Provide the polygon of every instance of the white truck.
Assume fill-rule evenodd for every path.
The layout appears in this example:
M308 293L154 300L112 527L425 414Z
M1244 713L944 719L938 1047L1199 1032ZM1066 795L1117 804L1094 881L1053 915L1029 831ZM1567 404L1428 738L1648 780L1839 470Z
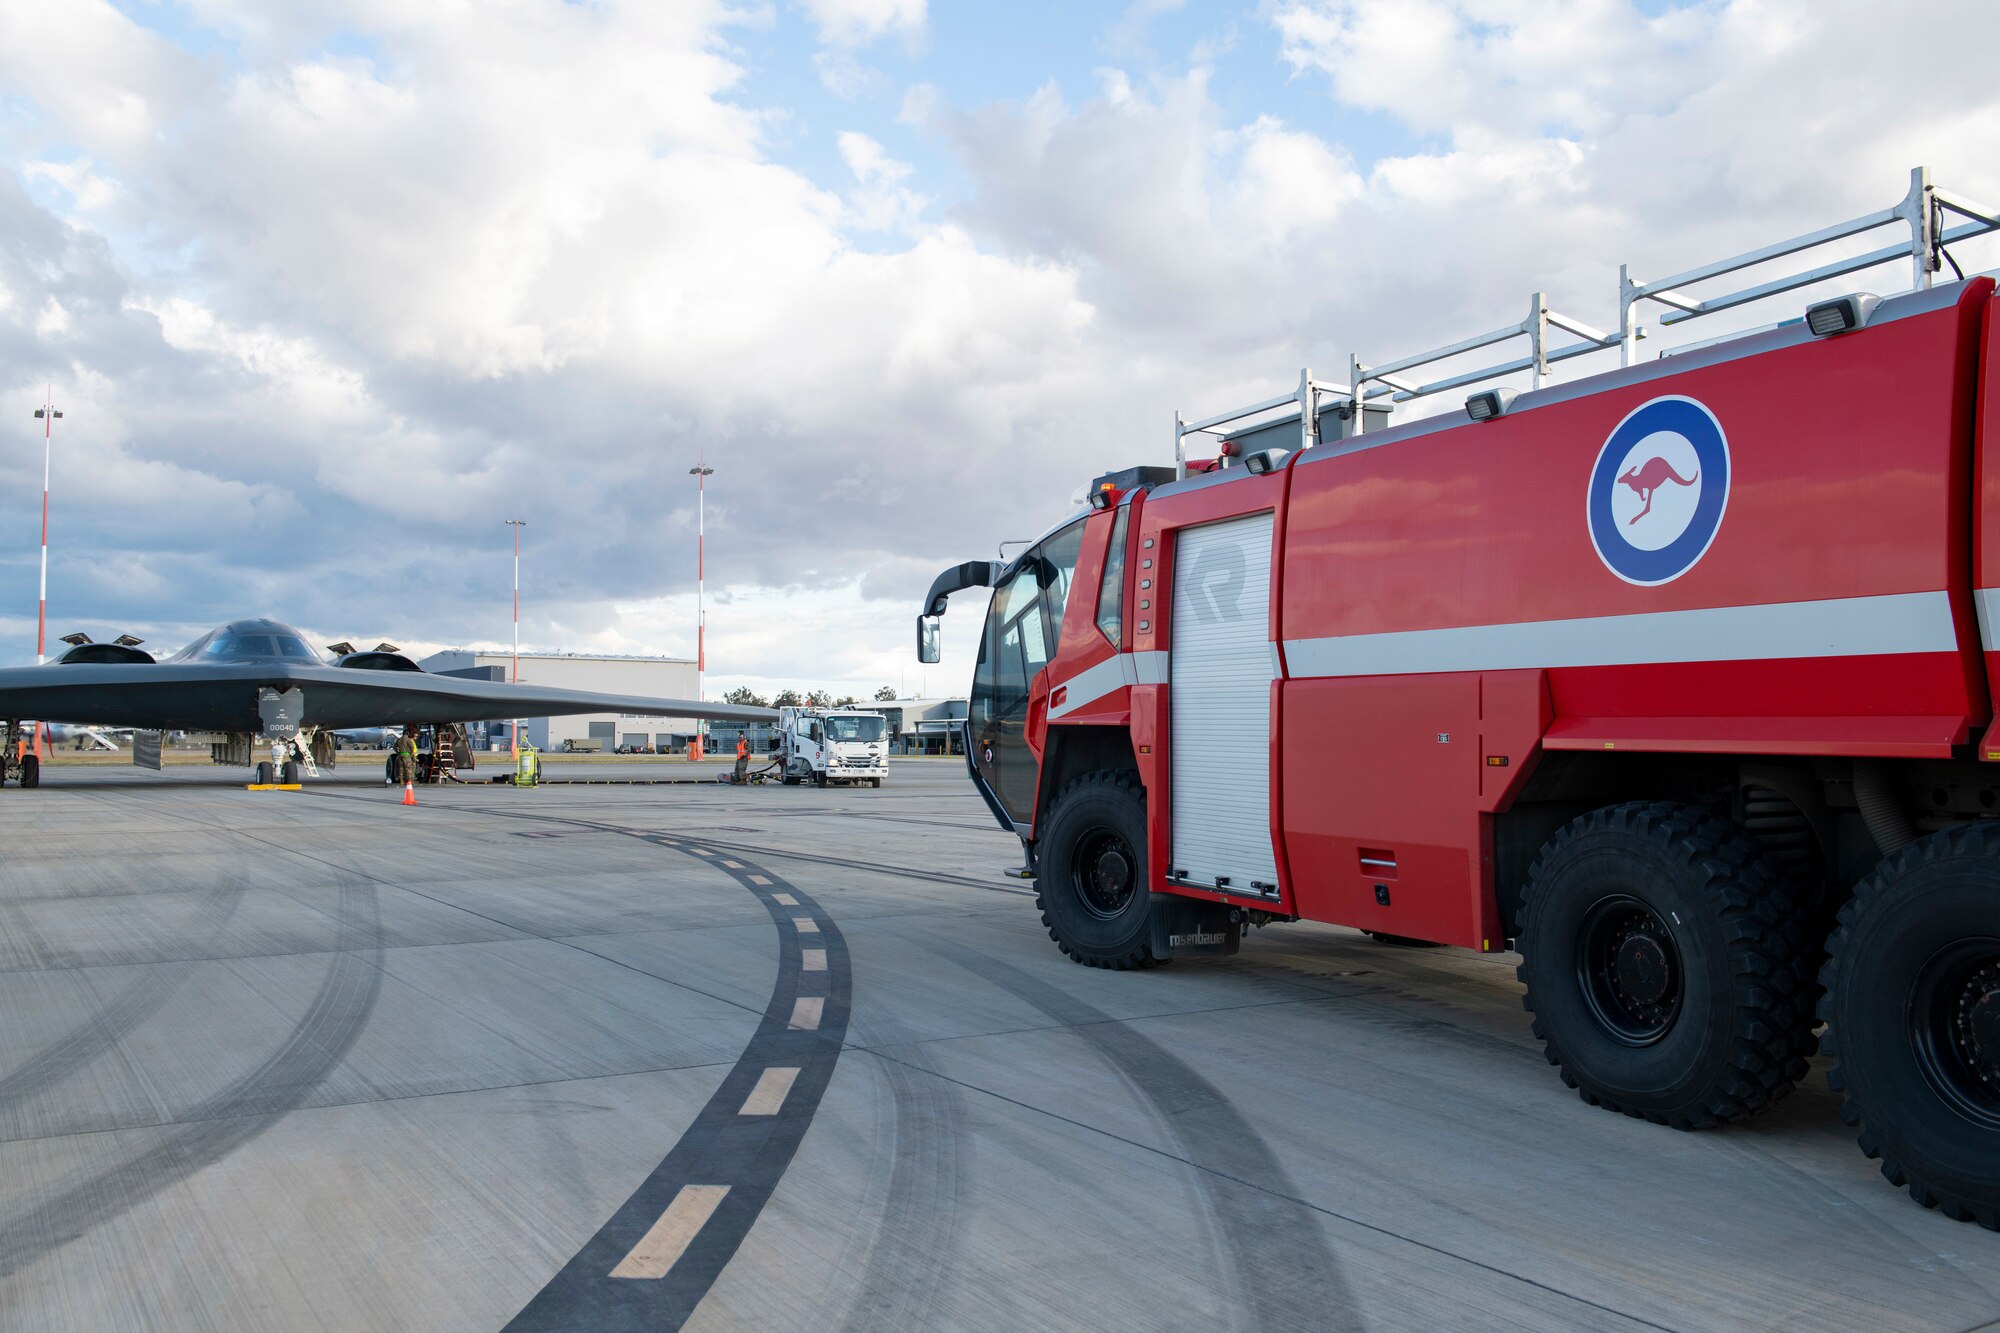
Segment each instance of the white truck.
M883 714L845 709L780 708L780 750L784 785L866 782L879 789L887 775L888 724Z

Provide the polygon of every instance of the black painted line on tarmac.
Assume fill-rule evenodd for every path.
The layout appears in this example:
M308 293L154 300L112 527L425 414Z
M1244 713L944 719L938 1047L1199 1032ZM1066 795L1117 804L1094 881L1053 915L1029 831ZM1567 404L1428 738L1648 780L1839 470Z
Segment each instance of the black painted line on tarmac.
M563 786L578 785L601 786L607 785L626 786L687 785L729 785L714 777L702 778L685 777L681 778L619 778L609 779L539 778L534 786ZM503 783L495 783L491 785L507 785Z
M696 851L700 839L633 833L693 857L734 878L766 907L779 931L779 973L758 1029L716 1091L664 1159L607 1222L505 1328L511 1333L552 1330L677 1330L692 1314L736 1252L786 1172L817 1110L842 1050L851 1007L851 967L844 937L828 915L793 883L752 862L734 870ZM727 1185L728 1193L663 1277L616 1278L609 1276L687 1185ZM777 1067L799 1070L780 1110L774 1115L743 1115L742 1106L767 1070ZM819 1027L809 1031L790 1028L795 1005L801 997L824 1000ZM824 950L826 971L803 971L803 947ZM818 930L802 937L793 918L808 917ZM778 904L777 893L789 893L797 905Z
M762 855L815 864L871 871L891 876L966 887L985 892L1034 897L1036 891L994 884L960 875L855 858L845 858L785 848L715 840L699 834L665 833L661 836L696 838L706 846L735 855ZM656 831L529 811L501 811L479 807L455 807L465 812L504 818L518 818L564 824L592 831L651 838Z
M435 811L558 824L585 830L650 839L656 836L696 838L708 847L738 855L763 855L815 864L871 871L890 876L965 887L984 892L1033 897L1036 891L994 884L967 876L854 858L846 858L783 848L714 840L699 834L680 834L528 810L500 810L489 807L434 804L426 807ZM328 799L356 801L363 798L342 796L323 789L306 794Z
M782 859L871 871L890 876L970 888L982 892L1034 897L1036 891L993 884L964 876L853 858L843 858L777 847L755 848L756 853ZM709 842L712 847L735 850L740 855L750 850L747 844Z

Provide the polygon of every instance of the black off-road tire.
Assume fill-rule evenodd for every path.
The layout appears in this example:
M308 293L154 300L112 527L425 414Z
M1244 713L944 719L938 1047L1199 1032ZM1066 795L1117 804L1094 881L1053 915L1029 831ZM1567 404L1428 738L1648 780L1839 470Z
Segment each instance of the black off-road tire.
M384 785L390 786L397 785L398 777L398 767L395 756L391 755L385 759L384 776Z
M1543 847L1524 890L1519 939L1524 1000L1548 1059L1587 1103L1684 1130L1711 1127L1758 1111L1788 1094L1805 1073L1811 1049L1817 942L1808 940L1802 909L1780 867L1739 825L1694 807L1668 802L1635 802L1597 810L1570 823Z
M1075 778L1058 793L1043 821L1039 838L1037 896L1042 922L1065 955L1084 965L1117 970L1147 967L1158 963L1151 951L1151 898L1146 861L1146 803L1140 778L1132 771L1099 771Z
M2000 823L1984 822L1920 838L1883 861L1857 888L1840 913L1822 978L1823 1052L1834 1061L1828 1082L1842 1097L1841 1118L1859 1129L1859 1146L1870 1159L1880 1158L1882 1175L1922 1206L1937 1208L1948 1217L2000 1231L2000 1035L1995 1026L2000 970ZM1983 1028L1983 1072L1962 1039L1976 1028ZM1953 994L1987 997L1969 1013Z
M39 756L31 754L22 757L19 769L19 785L26 790L39 787L41 763Z

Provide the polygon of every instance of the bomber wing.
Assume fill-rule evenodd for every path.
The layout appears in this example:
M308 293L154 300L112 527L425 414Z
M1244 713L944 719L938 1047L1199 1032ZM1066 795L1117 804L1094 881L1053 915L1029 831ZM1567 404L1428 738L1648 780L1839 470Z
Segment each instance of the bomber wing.
M44 719L155 730L198 730L260 732L259 688L302 691L302 725L331 729L363 726L486 721L604 712L742 723L776 722L777 710L689 700L618 695L467 679L413 670L384 670L299 663L75 663L0 669L0 720Z

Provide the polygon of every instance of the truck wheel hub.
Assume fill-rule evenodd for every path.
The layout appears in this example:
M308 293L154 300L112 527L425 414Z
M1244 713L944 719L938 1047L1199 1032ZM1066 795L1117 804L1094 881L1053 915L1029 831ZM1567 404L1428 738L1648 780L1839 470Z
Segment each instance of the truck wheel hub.
M1919 968L1904 1009L1912 1054L1930 1088L1953 1110L1988 1131L2000 1131L2000 937L1970 937L1947 944Z
M1988 963L1974 972L1962 989L1958 1007L1957 1036L1971 1066L1980 1079L2000 1090L2000 960Z
M1670 931L1653 909L1629 895L1612 894L1596 902L1585 914L1576 935L1576 970L1578 987L1593 1016L1608 1035L1621 1044L1637 1047L1654 1044L1665 1036L1678 1015L1683 988L1677 948Z
M1074 862L1079 893L1085 908L1102 919L1118 916L1131 901L1134 892L1136 859L1125 839L1114 833L1102 831L1081 839Z
M1647 934L1635 932L1624 939L1617 949L1615 968L1620 990L1630 999L1639 1005L1655 1005L1667 996L1671 985L1671 965L1664 950L1658 942Z

